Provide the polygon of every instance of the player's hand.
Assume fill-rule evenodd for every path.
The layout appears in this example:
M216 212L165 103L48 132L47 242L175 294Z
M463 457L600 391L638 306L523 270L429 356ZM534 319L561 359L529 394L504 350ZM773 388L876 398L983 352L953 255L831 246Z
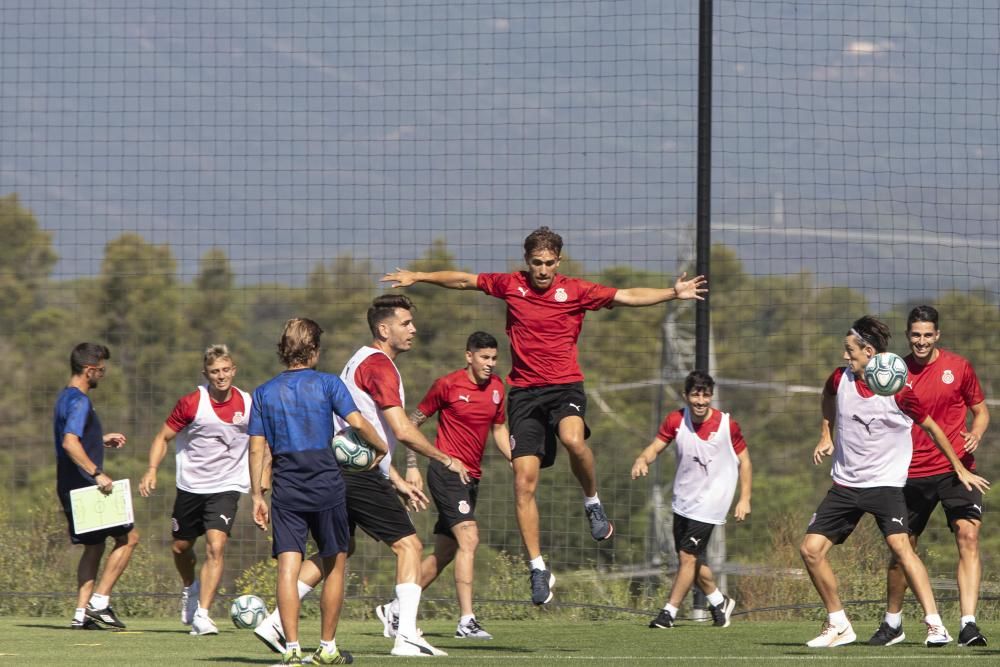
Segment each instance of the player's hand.
M981 441L981 437L972 432L962 431L961 434L964 439L964 451L971 454L976 451Z
M395 272L391 272L384 275L379 282L392 282L391 288L407 287L416 283L416 273L397 267Z
M109 448L118 449L123 447L126 442L126 435L119 433L108 433L103 436L103 443L105 448Z
M450 457L450 461L446 468L448 470L457 474L463 484L468 484L470 481L470 476L466 467L460 460L454 457Z
M376 454L376 455L365 471L370 471L376 469L379 465L382 460L385 456L385 454L373 448Z
M139 492L142 497L149 497L156 488L156 470L150 467L142 477L139 484Z
M401 478L395 484L397 493L406 507L408 511L418 512L425 509L429 506L429 501L422 491Z
M957 473L960 482L965 486L966 490L970 491L974 488L983 493L987 492L990 486L990 482L984 478L979 476L964 468L964 465Z
M834 451L834 445L832 440L821 440L814 449L812 458L815 465L821 464L824 457L832 455Z
M674 288L676 298L682 300L693 299L704 300L703 294L708 293L707 280L702 274L689 280L685 280L687 275L684 271L675 283Z
M113 481L111 477L105 473L102 472L94 478L97 486L102 493L106 495L110 495L113 489Z
M640 477L644 477L648 475L649 467L644 457L640 456L635 461L631 470L631 479L635 480Z
M418 467L414 466L406 469L405 476L405 480L412 485L418 490L422 491L424 487L422 476Z
M737 503L734 510L734 516L737 521L743 521L751 512L750 500L745 501L741 499Z
M253 518L254 522L261 530L266 531L269 523L269 508L263 496L253 497Z

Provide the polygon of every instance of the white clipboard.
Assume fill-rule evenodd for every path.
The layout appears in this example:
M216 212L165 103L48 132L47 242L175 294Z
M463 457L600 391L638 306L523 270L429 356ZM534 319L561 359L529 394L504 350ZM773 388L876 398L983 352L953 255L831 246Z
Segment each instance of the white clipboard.
M129 478L113 481L111 493L106 495L100 491L98 485L70 490L70 500L75 534L81 534L135 523Z

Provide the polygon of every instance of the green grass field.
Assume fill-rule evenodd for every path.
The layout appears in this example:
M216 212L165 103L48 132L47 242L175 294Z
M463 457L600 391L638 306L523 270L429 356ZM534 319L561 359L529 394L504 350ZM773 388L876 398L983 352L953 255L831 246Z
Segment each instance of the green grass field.
M858 644L826 650L808 650L803 644L820 630L817 623L734 622L729 629L717 629L704 624L688 622L670 630L651 630L645 627L646 620L638 617L633 621L571 622L545 617L528 621L499 621L486 624L495 637L493 641L474 641L453 639L454 623L436 620L421 624L430 643L449 652L449 657L435 659L449 664L478 665L527 665L543 667L577 664L702 664L711 662L759 665L808 663L937 665L959 663L997 664L1000 659L1000 647L927 649L923 645L923 626L910 620L911 634L905 643L882 649ZM247 631L221 626L220 636L191 638L174 619L130 619L128 632L84 632L68 630L63 619L0 617L0 665L50 664L55 665L141 665L145 667L164 665L271 665L280 661ZM392 641L382 637L378 622L344 622L338 632L340 645L354 654L356 664L386 665L407 660L388 656ZM304 645L311 650L317 643L318 619L304 622ZM860 640L866 640L874 628L859 622L855 627ZM1000 626L980 623L986 636L1000 638Z

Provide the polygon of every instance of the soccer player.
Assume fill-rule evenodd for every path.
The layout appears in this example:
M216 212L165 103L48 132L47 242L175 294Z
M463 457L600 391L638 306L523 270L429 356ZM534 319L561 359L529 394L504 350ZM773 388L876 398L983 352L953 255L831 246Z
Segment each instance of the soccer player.
M106 346L93 343L79 343L72 351L70 357L71 376L67 386L60 392L54 408L53 428L57 470L57 493L67 519L71 544L84 546L77 570L78 591L77 606L71 625L73 629L98 630L108 627L121 629L126 627L110 606L110 596L114 586L126 568L139 539L138 533L132 524L76 534L69 493L75 489L97 486L106 494L112 493L113 480L103 469L105 448L119 449L125 445L126 437L120 433L104 433L89 395L105 375L111 354ZM113 538L114 544L99 581L95 582L108 537Z
M436 538L434 552L422 560L419 585L425 590L454 559L455 565L455 587L460 609L460 617L455 634L456 638L493 639L477 619L473 610L474 557L479 543L478 526L475 515L482 462L488 436L492 432L494 443L506 459L510 461L509 433L505 423L504 384L494 373L498 358L497 339L488 333L478 331L468 336L465 354L466 366L437 379L409 418L418 428L435 414L439 414L436 448L462 461L469 471L470 481L464 484L456 473L448 471L439 462L432 460L428 467L427 484L439 514L434 530ZM390 625L395 624L398 613L398 600L379 608L378 616L390 618ZM407 472L417 470L416 453L407 450Z
M864 368L875 354L886 351L890 334L888 326L873 317L865 316L855 321L844 339L844 367L836 369L823 389L821 435L813 453L813 462L819 464L825 456L833 455L832 477L834 484L813 515L800 549L801 556L828 613L828 619L819 635L806 644L812 648L832 647L853 642L856 636L844 610L837 588L837 581L827 558L831 546L845 541L865 513L873 514L894 559L899 563L925 615L927 634L925 646L945 646L952 639L939 616L926 569L908 539L908 514L903 492L913 449L909 431L915 423L927 433L955 471L958 480L967 490L988 488L989 482L967 470L956 455L946 436L910 387L906 386L893 397L875 395L864 382Z
M285 323L277 351L287 370L257 388L253 395L249 428L250 444L249 466L255 523L264 531L273 522L272 554L277 560L277 605L285 635L283 664L304 664L298 636L299 598L296 585L310 532L315 541L321 580L325 581L321 598L321 644L312 657L312 664L346 664L353 661L349 653L338 650L335 637L344 595L344 575L349 538L344 478L330 445L334 432L332 414L342 419L377 451L376 462L388 452L387 445L373 426L363 417L340 378L314 370L320 355L321 327L310 319L292 319ZM270 451L272 498L270 511L264 498L264 474L267 452Z
M696 369L685 378L684 397L687 407L667 414L656 437L635 460L631 473L632 480L648 475L649 466L672 441L676 444L677 468L674 480L672 506L674 514L673 533L679 560L679 567L666 605L649 624L649 628L669 628L674 626L680 604L694 583L706 594L715 627L728 627L736 602L718 589L710 568L703 560L714 526L724 524L739 482L740 495L734 510L736 521L743 521L751 510L752 465L746 443L738 424L730 416L711 407L715 383L708 373Z
M593 539L600 541L610 538L615 530L599 500L593 453L585 442L590 433L585 422L587 402L577 356L577 342L586 312L616 306L648 306L676 299L702 299L706 282L702 275L688 281L683 274L671 289L645 288L617 289L558 274L563 239L547 227L541 227L527 236L524 243L525 272L473 274L453 271L423 273L399 269L381 278L400 288L422 282L452 289L477 289L505 301L507 308L507 333L511 344L512 370L509 376L508 412L513 462L516 514L522 537L530 561L532 600L537 606L552 601L555 579L544 560L540 545L538 507L535 498L540 469L554 464L557 436L570 457L570 466L583 491L585 511Z
M248 444L247 430L252 396L232 384L237 370L227 345L215 344L204 351L202 373L208 383L179 399L152 443L149 455L149 466L139 485L140 495L148 498L156 488L158 468L167 453L168 443L177 438L176 467L176 495L172 515L173 559L183 584L181 596L181 623L192 626L191 635L218 634L218 628L208 614L223 574L225 549L237 510L240 494L249 493ZM198 580L195 575L196 558L193 546L201 534L206 538L206 557Z
M912 429L913 454L903 492L906 500L911 544L915 547L932 513L939 503L943 506L949 527L955 536L959 557L957 577L961 618L958 644L965 646L987 646L987 641L977 626L975 616L981 575L979 540L983 504L982 493L978 488L968 489L960 482L946 457L940 453L922 430ZM978 378L971 364L961 356L937 346L940 335L938 310L924 304L910 311L907 322L907 331L911 353L905 357L909 373L909 384L946 435L955 453L967 469L974 470L975 461L973 457L989 424L989 414ZM902 604L907 582L898 562L894 558L889 564L887 585L888 603L884 620L868 642L873 645L892 645L906 638L902 628ZM966 419L969 411L972 415L971 425L967 429Z

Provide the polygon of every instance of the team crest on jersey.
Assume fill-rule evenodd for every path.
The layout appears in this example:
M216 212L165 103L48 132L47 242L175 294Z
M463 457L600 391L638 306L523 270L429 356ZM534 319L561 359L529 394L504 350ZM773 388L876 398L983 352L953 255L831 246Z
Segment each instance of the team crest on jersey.
M568 296L564 288L558 288L554 295L554 300L561 303L567 301Z
M955 381L955 377L952 371L949 369L943 372L941 379L944 384L949 385Z
M462 514L469 514L471 510L469 503L465 500L461 500L458 504L458 511Z
M492 400L495 405L499 405L501 398L499 391L499 390L494 389L492 393Z
M244 413L240 412L234 412L232 422L234 424L240 424L245 421L245 417Z

